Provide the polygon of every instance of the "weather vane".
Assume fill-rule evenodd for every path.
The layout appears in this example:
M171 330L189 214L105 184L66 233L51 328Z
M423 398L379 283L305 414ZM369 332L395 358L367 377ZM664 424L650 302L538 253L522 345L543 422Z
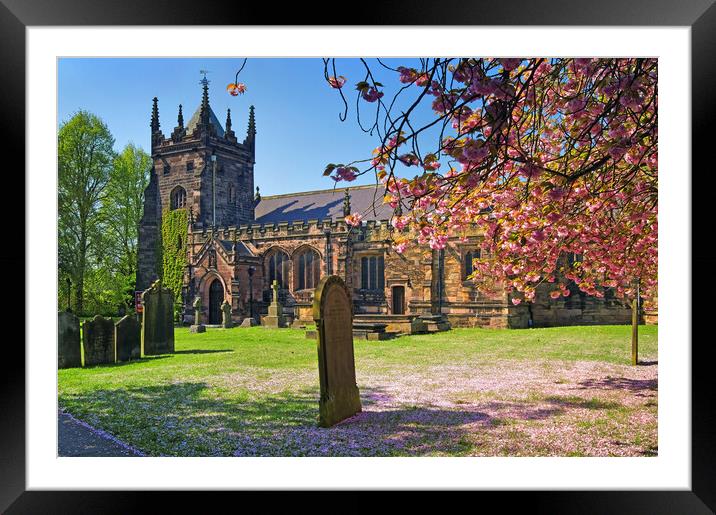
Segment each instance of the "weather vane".
M203 79L199 82L202 84L210 82L207 79L206 75L211 72L208 70L202 69L198 72L201 74L203 74Z

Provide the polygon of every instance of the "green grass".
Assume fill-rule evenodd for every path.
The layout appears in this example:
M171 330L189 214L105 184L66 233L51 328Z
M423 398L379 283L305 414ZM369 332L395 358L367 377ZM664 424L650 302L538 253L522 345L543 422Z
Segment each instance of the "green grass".
M58 371L59 405L84 420L111 433L151 455L232 455L239 447L249 454L300 455L329 452L324 448L307 448L316 439L324 446L332 444L321 436L331 434L347 446L355 439L351 428L340 428L331 433L316 433L318 384L316 340L306 339L304 330L256 328L209 329L203 334L190 334L187 328L176 328L176 354L141 358L134 362ZM409 370L427 391L431 388L430 374L442 367L467 366L473 367L508 366L516 370L539 363L547 369L578 362L595 362L610 366L629 365L630 328L626 326L598 326L517 330L459 329L432 335L406 336L386 341L355 340L356 365L359 379L370 372L379 384L360 384L364 411L369 412L379 396ZM386 427L379 434L366 436L362 452L374 455L465 455L483 447L484 442L474 441L467 435L459 435L446 446L434 446L431 439L440 437L434 422L426 425L420 416L440 421L454 415L413 403L398 411L383 412L373 427ZM571 410L619 413L622 405L602 398L536 394L528 401L556 407L555 413ZM654 362L657 356L657 326L640 326L640 360ZM455 407L498 399L491 392L474 391L459 395ZM514 427L510 417L495 417L488 427L513 431L516 439L523 438L522 429ZM407 448L391 444L398 434L408 442ZM554 384L569 381L569 372L562 372ZM467 421L460 419L447 425L460 428ZM512 443L496 453L504 453L515 447ZM284 438L287 430L302 437ZM376 438L384 443L375 448Z

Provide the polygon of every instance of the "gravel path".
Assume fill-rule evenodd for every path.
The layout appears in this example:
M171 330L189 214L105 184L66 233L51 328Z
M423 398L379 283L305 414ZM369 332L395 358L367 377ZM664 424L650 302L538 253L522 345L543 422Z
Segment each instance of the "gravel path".
M144 456L144 454L103 431L93 427L60 410L58 414L58 456L65 457L129 457Z

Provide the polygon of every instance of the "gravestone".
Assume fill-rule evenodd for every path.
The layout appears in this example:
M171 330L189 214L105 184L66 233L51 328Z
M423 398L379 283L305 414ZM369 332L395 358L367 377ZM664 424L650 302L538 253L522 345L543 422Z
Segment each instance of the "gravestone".
M122 318L115 326L115 342L117 361L122 362L140 358L141 354L141 325L134 317L129 315Z
M222 314L222 326L225 328L229 328L233 327L231 315L231 306L225 299L221 306Z
M246 327L253 327L253 326L257 325L255 320L251 317L247 317L242 320L242 321L239 327L245 328Z
M79 319L72 313L65 311L60 311L58 314L58 368L82 367L81 359L80 332Z
M142 297L143 310L142 335L142 346L144 355L152 355L170 353L174 353L174 327L173 320L174 300L172 292L167 288L162 287L161 281L156 280L151 287L143 292Z
M194 324L190 326L190 332L195 333L202 333L206 331L206 327L201 323L201 314L202 304L201 297L197 296L194 301L193 306L195 311L194 318Z
M114 363L116 360L114 334L114 322L110 319L106 319L97 314L92 320L85 321L82 327L83 333L84 365L89 366L101 364Z
M279 301L279 287L277 282L275 279L272 284L273 296L272 301L268 309L268 315L262 317L262 326L269 328L282 328L286 326L285 319L283 315L283 308Z
M323 277L314 293L313 314L318 336L318 348L320 391L319 419L321 427L329 427L345 419L354 415L362 410L359 393L356 382L352 324L353 314L350 294L344 282L339 276L332 275Z

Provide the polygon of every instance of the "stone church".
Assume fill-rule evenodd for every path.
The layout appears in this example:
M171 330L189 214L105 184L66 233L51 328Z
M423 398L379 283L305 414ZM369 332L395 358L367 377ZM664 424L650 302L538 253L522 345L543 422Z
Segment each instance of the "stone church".
M344 279L353 296L356 321L382 322L393 332L409 332L417 319L445 326L511 327L515 328L579 324L629 324L630 310L612 296L601 300L583 295L574 287L571 297L554 300L542 290L533 304L513 306L506 293L488 297L478 293L467 277L471 274L473 259L489 259L481 247L482 236L475 232L466 241L451 241L446 249L412 248L401 255L392 251L388 241L391 207L382 204L382 186L366 186L261 196L254 179L256 128L254 106L249 108L248 127L241 140L235 135L229 109L223 126L210 106L208 80L202 80L202 101L186 125L180 104L176 126L167 137L160 129L157 97L154 101L151 119L151 155L153 162L139 233L137 290L146 290L157 277L156 264L163 212L182 208L188 211L187 236L177 244L186 248L187 261L182 292L183 323L193 322L192 301L199 295L203 301L202 324L218 324L221 320L220 306L225 299L231 306L235 324L250 316L259 321L271 302L271 283L276 280L286 321L295 325L311 323L313 292L322 276L335 273ZM343 217L355 211L363 214L363 226L354 228L346 224Z

